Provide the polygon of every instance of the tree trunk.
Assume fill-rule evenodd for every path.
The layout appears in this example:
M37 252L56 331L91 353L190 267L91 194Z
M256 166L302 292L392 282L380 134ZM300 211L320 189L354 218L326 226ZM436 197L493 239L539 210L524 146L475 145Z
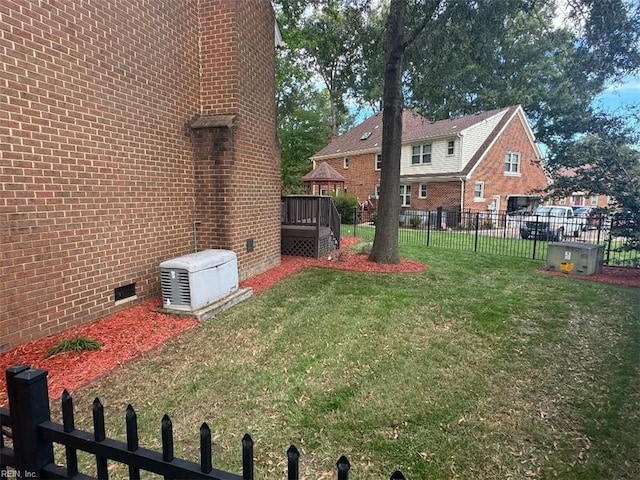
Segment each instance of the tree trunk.
M380 188L380 196L374 241L369 259L377 263L396 264L400 262L398 239L400 208L400 165L402 138L402 113L403 109L402 80L402 64L405 46L404 25L405 0L391 0L387 25L386 56L384 79L383 107L382 157Z

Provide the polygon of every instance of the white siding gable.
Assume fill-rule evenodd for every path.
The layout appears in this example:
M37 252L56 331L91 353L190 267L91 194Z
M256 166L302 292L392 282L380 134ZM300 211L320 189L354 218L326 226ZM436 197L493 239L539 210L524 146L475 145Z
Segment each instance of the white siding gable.
M459 170L460 162L460 138L456 136L446 138L418 141L403 145L401 152L401 175L423 175L439 173L445 173ZM412 147L418 145L428 144L431 144L431 164L412 164ZM454 155L447 155L448 140L455 140L455 148Z
M485 120L462 131L463 137L463 143L461 159L461 165L455 170L463 170L470 160L507 112L507 109Z

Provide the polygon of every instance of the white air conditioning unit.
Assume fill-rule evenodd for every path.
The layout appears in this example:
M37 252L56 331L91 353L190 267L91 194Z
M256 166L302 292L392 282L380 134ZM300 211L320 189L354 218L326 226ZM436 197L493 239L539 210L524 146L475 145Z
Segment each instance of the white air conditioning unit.
M203 251L179 257L160 263L160 270L163 305L165 309L189 312L193 312L217 301L232 293L238 289L238 280L237 257L233 251L225 250L203 250Z

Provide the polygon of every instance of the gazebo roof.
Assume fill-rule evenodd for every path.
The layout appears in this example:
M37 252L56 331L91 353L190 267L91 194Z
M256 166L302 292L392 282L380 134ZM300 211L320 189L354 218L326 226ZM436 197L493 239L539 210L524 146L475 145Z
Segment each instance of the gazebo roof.
M303 182L307 183L330 182L345 182L345 178L326 162L322 162L318 167L307 174L302 178Z

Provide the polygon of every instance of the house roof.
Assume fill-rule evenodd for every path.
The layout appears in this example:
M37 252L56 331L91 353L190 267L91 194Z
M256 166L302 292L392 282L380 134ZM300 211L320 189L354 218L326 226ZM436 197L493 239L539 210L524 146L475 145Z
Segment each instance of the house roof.
M493 116L511 109L515 110L518 106L512 106L457 118L437 121L431 121L420 115L408 109L403 109L403 125L402 142L405 143L434 138L454 136L460 132ZM311 157L316 160L343 155L380 150L382 143L382 113L378 112L344 134L340 136L332 138L327 146Z
M307 174L302 178L303 182L311 183L314 182L345 182L345 178L326 162L322 162L318 167Z

